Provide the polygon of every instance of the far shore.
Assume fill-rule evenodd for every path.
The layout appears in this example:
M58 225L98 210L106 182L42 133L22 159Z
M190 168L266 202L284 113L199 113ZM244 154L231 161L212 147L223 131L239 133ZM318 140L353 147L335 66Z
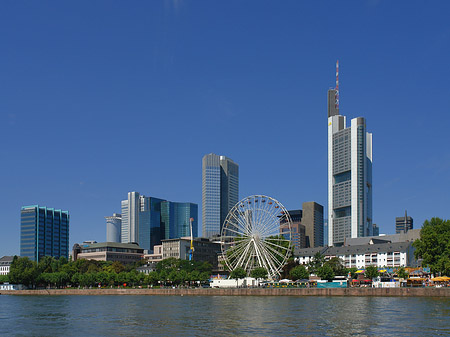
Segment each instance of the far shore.
M183 288L137 289L132 288L82 289L51 289L29 290L0 290L0 295L92 295L96 296L101 295L142 295L177 296L364 296L399 297L450 297L450 288L441 288L425 287L423 288L336 288L332 289L310 288L224 288L220 289L206 288L197 288L193 289Z

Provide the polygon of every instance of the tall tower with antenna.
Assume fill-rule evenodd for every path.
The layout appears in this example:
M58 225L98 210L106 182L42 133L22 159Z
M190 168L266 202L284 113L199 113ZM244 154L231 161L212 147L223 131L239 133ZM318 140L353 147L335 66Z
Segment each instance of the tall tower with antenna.
M372 134L366 132L366 120L362 117L352 118L350 127L346 127L346 117L340 114L339 107L339 60L336 64L336 87L328 90L328 232L328 245L333 246L343 245L346 237L352 238L372 235L373 231L372 220Z

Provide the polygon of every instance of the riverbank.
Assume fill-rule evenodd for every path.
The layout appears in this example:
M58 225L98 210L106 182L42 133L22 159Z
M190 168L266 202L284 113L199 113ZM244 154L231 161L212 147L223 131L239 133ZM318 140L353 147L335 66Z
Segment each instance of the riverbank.
M0 291L0 295L128 295L185 296L372 296L403 297L407 296L416 297L450 297L450 288L429 288L335 288L331 289L309 288L250 288L228 289L197 288L193 289L173 289L171 288L159 289L68 289L21 290L4 290Z

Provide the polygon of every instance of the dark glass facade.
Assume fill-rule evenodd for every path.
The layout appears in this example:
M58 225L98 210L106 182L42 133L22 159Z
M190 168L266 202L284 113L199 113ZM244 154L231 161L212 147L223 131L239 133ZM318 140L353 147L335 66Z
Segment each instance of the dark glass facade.
M37 206L26 206L21 208L21 236L20 253L21 257L27 257L37 262L42 256L52 256L56 258L63 256L69 258L69 215L68 211L56 210L52 208L41 207Z
M193 237L198 237L198 205L193 203L184 203L165 201L161 203L162 234L165 236L161 239L173 239L190 236L190 218L194 219L192 224L193 230Z

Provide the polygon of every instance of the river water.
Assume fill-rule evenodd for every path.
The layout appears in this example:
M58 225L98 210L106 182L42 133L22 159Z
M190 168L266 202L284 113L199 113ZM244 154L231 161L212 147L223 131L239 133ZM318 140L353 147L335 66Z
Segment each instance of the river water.
M366 336L445 336L450 335L450 298L390 297L320 297L268 296L11 296L1 295L0 300L0 335L35 336L109 336L113 335L128 336L152 335L157 336L222 336L245 335L272 336L341 336L345 335Z

